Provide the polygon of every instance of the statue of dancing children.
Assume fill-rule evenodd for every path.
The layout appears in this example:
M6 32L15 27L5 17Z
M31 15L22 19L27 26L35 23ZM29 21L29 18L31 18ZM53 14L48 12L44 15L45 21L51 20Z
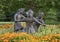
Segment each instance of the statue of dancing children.
M25 13L27 14L26 21L26 26L25 31L28 33L35 33L35 30L33 26L33 22L37 22L37 23L41 24L34 16L33 18L33 13L32 9L30 9Z

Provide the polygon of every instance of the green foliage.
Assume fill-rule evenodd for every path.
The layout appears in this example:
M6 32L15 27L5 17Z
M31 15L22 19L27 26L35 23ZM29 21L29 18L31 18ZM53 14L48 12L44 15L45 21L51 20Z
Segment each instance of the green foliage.
M44 18L46 20L50 21L50 19L52 23L55 22L60 21L59 17L60 19L60 12L59 14L60 10L60 0L0 0L0 14L3 14L1 15L0 16L1 17L2 17L0 20L3 21L13 21L14 20L13 17L16 12L18 9L23 7L24 8L27 10L31 8L32 10L33 8L34 13L35 11L34 16L36 16L38 15L38 10L40 10L44 12L45 13ZM52 20L53 20L53 21L52 22ZM47 22L46 21L46 23L47 23ZM50 24L51 24L51 23L50 22Z
M60 40L60 36L55 37Z

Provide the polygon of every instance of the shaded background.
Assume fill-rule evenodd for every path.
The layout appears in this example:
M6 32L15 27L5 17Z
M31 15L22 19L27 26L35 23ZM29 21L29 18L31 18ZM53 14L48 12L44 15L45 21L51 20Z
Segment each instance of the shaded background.
M37 16L38 15L38 11L39 9L44 12L44 16L43 19L44 19L46 24L60 24L60 0L0 0L0 21L3 22L1 21L6 22L13 22L14 18L13 20L14 15L19 8L25 8L27 10L31 8L31 10L32 8L34 12L34 16Z

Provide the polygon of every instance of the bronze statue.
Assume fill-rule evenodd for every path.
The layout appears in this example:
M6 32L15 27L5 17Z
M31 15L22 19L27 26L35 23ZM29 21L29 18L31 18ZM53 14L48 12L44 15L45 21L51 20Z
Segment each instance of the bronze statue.
M23 30L23 27L22 27L20 22L24 20L25 17L22 15L25 9L23 8L22 8L18 9L18 10L14 16L14 31L16 32L20 30Z
M33 27L33 12L30 8L26 13L27 14L26 21L26 25L25 32L30 33L34 33L35 31Z
M36 32L37 32L40 25L46 26L44 20L43 21L42 17L44 14L44 13L39 11L39 15L35 18L42 24L40 24L36 22L33 23L33 26Z
M40 25L40 24L43 25L45 24L43 24L36 18L32 16L34 15L32 9L30 9L25 13L27 14L26 21L26 26L25 31L28 33L32 33L36 32L36 29L34 27L36 26L32 23L35 22Z
M26 13L27 17L26 17L22 15L25 9L24 8L20 8L14 16L14 31L16 32L20 30L24 32L30 33L34 33L37 32L39 26L41 25L45 26L45 24L42 18L43 14L43 12L39 12L39 13L38 17L34 18L36 17L33 17L34 13L32 9L29 9ZM26 22L26 28L24 28L21 26L21 22Z

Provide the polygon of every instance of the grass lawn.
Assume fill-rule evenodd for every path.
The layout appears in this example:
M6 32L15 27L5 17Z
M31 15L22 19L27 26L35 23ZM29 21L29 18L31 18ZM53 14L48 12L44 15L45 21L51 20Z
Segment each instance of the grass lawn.
M57 28L51 27L52 25L50 27L46 26L48 27L42 27L44 26L39 27L38 32L37 32L31 35L37 36L41 36L51 34L59 34L60 32L60 28ZM14 32L14 28L5 28L0 30L0 34L3 34L9 32ZM10 24L9 23L13 24L13 22L0 22L0 25L8 23L6 24Z

